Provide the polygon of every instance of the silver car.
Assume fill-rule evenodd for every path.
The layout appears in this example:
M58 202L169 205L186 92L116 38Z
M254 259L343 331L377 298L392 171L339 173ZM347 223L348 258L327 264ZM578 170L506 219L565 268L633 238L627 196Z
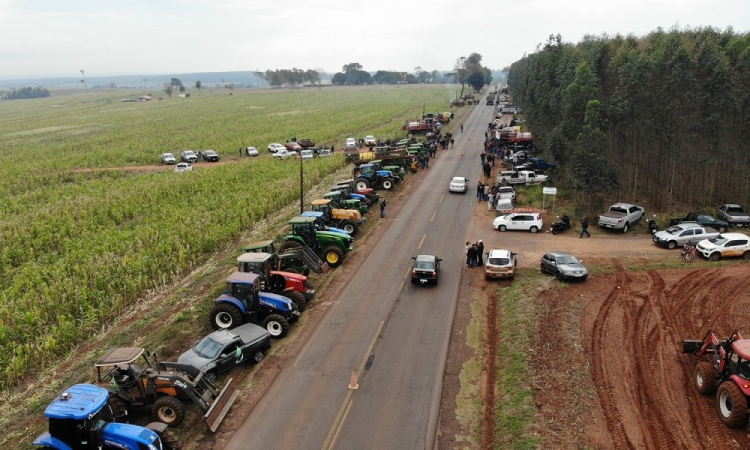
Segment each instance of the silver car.
M557 251L548 252L542 257L541 264L541 273L549 273L556 276L561 281L574 279L584 281L588 278L588 269L573 255L566 252Z
M655 233L653 237L653 242L660 246L672 249L687 244L694 245L702 240L711 238L719 235L719 232L710 228L704 228L701 224L684 222L662 231Z

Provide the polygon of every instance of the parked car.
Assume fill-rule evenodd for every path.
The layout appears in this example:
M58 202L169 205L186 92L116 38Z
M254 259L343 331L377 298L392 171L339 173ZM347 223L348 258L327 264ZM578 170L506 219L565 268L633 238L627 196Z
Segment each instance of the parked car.
M257 148L253 147L246 147L246 152L248 156L259 156L259 152L258 152Z
M549 273L556 276L560 281L574 279L584 281L588 278L587 268L583 266L582 261L577 259L574 255L566 252L556 251L552 251L546 253L541 260L541 273Z
M215 331L202 339L192 348L181 355L178 359L177 363L190 365L205 372L209 381L214 382L219 374L244 362L258 363L264 359L266 353L271 347L271 336L265 328L251 323L246 323L230 330L226 329Z
M674 218L670 220L670 225L674 225L685 222L695 222L706 227L714 228L721 233L727 231L729 224L725 221L719 220L709 215L690 212L683 218Z
M516 253L509 250L501 249L493 249L488 252L485 264L485 280L489 280L491 278L514 278L516 265L517 266Z
M717 261L726 257L741 257L744 259L750 259L750 237L741 233L724 233L710 239L700 241L696 247L696 252L713 261Z
M616 203L610 207L608 211L600 215L598 221L599 227L620 230L625 234L631 226L645 217L645 208L625 203Z
M319 155L321 151L321 149L317 147L305 147L303 146L304 149L312 151L314 155Z
M191 163L197 163L198 159L197 155L194 151L190 150L186 150L181 153L181 160L184 162Z
M296 141L303 149L307 149L310 148L315 147L315 142L307 138L303 138Z
M726 221L731 226L742 227L746 227L750 226L750 215L744 211L740 205L736 204L724 204L717 208L719 218Z
M499 186L497 189L497 199L505 199L514 200L515 198L515 191L513 187L511 186Z
M219 162L219 155L213 150L206 150L202 152L202 156L205 161L210 162Z
M356 139L352 138L347 138L345 142L345 148L354 148L358 149L359 147L359 145L357 143Z
M269 143L268 150L269 152L274 153L278 152L280 150L284 150L286 149L284 145L277 143L271 143L270 145Z
M273 155L274 158L285 159L292 157L293 157L297 154L284 149L281 149L276 151Z
M192 166L191 164L182 162L183 163L178 163L175 168L175 172L181 173L180 172L192 171Z
M301 151L302 150L302 146L296 142L292 141L290 142L286 142L285 144L285 148L290 151L297 152Z
M313 159L314 155L314 152L311 150L301 150L300 153L300 157L304 160L309 159Z
M719 232L710 228L705 228L701 225L693 222L685 222L661 231L659 231L653 235L653 242L658 245L672 249L687 244L694 245L703 240L718 236Z
M503 215L512 212L514 207L513 200L500 198L496 202L496 210L499 214Z
M332 156L332 151L329 149L321 149L319 155L321 157L328 157Z
M466 193L468 188L468 179L464 177L453 177L450 183L449 188L449 192L455 192Z
M547 181L548 177L542 174L536 174L535 172L528 170L522 170L520 171L511 171L510 173L507 171L503 171L498 174L496 179L498 184L504 185L511 184L522 184L528 186L541 184Z
M374 136L370 135L366 135L364 139L364 144L367 146L372 146L376 145L377 141Z
M167 164L169 165L176 164L176 159L172 153L163 153L161 156L161 160L162 164Z
M412 284L425 284L429 283L437 285L439 280L440 268L441 259L433 255L420 255L411 258L415 261L412 268L411 279Z
M511 213L496 217L493 222L493 228L499 231L514 230L527 230L532 233L536 233L543 228L543 219L539 213Z

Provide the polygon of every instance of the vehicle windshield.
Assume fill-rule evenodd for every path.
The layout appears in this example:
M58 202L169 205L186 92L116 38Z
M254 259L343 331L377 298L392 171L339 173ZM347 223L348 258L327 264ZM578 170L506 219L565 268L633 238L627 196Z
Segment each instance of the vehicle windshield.
M209 337L206 337L197 344L194 349L195 353L204 358L210 359L216 357L222 349L222 345Z
M563 255L556 258L558 264L576 264L579 262L578 261L574 256L570 255Z
M718 246L725 244L725 243L729 240L721 235L720 235L710 239L709 238L709 242Z
M414 268L417 269L432 270L434 269L434 265L433 261L427 260L416 260L415 263Z
M452 183L459 184L463 184L464 182L464 178L456 177L457 178L453 178Z
M510 258L490 258L489 260L489 264L492 265L508 265L510 260L508 259Z

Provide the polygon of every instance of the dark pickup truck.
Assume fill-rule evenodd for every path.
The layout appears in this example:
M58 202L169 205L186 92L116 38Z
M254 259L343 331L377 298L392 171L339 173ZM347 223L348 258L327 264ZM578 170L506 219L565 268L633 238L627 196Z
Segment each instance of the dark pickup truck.
M311 147L315 147L315 143L311 140L306 138L302 138L302 139L297 140L297 142L302 148L306 149Z
M717 219L710 215L690 212L683 218L670 219L670 226L672 226L684 222L695 222L705 227L713 228L722 233L726 232L728 227L728 223Z

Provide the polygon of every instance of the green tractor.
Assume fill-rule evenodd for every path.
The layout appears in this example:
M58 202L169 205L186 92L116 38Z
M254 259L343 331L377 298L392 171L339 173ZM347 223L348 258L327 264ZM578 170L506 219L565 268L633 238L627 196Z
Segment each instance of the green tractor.
M284 237L285 242L282 246L282 250L287 249L294 249L308 247L313 250L316 254L332 268L338 267L343 261L345 254L352 251L352 246L353 238L337 233L325 231L317 231L315 228L315 218L299 216L290 220L291 230L288 235Z
M336 190L338 191L332 191L324 194L323 198L331 200L334 207L341 209L349 209L358 210L362 215L368 211L368 207L362 200L356 199L347 198L343 192Z
M273 268L275 270L298 273L308 277L311 269L317 273L321 273L319 265L309 263L306 259L304 254L293 249L285 250L279 249L273 240L264 240L250 243L245 246L244 251L248 253L267 253L276 255L278 258Z

